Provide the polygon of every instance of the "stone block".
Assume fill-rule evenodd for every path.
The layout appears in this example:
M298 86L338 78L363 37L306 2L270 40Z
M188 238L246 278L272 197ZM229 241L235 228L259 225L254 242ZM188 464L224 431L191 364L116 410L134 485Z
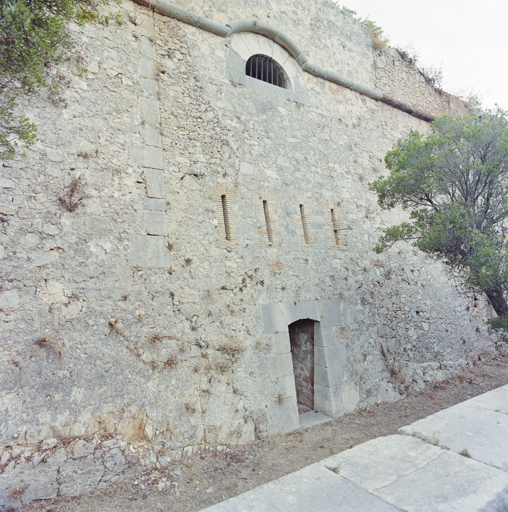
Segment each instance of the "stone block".
M280 404L277 393L275 396L271 397L270 401L267 405L267 423L268 433L272 435L280 433L284 433L293 431L299 428L299 422L298 409L296 399L291 397L287 398L282 395Z
M323 307L321 319L321 327L340 325L341 323L342 312L341 301L339 300L327 300L323 302Z
M340 387L331 388L326 386L324 386L314 383L314 399L315 409L331 417L338 417L344 414L341 389Z
M231 81L242 85L246 85L247 81L245 71L243 70L239 70L232 68L227 67L229 68L226 68L226 78Z
M245 61L252 55L257 52L253 52L252 47L252 41L249 41L251 34L249 33L244 33L233 36L231 40L232 46L228 50L227 58L229 59L231 53L235 53L239 56Z
M301 301L297 303L297 311L298 319L309 319L317 321L321 321L321 314L324 305L324 301Z
M162 171L155 169L143 169L147 190L147 195L151 198L165 198L165 192L164 175Z
M290 353L286 354L274 354L268 355L268 369L269 375L271 379L276 379L284 376L293 375L293 371L292 358Z
M76 224L81 223L80 229L84 232L99 236L103 236L110 235L113 230L111 219L107 217L97 216L88 216L84 217L80 217L76 220Z
M157 94L159 89L158 86L157 80L156 80L152 78L143 78L140 80L140 84L142 88L147 94L151 95L155 95Z
M226 69L235 70L241 72L245 77L246 64L246 60L233 50L229 49L228 51L227 58Z
M58 493L58 480L59 474L56 468L51 468L44 464L39 464L37 467L28 469L27 471L24 471L22 477L24 482L29 484L21 499L23 503L29 503L34 500L47 499L55 498Z
M150 12L147 16L141 16L138 18L137 33L138 35L143 36L147 38L156 38L155 25Z
M430 437L434 437L454 451L458 453L466 449L474 459L494 466L508 472L508 415L502 411L507 408L507 396L498 389L474 399L461 403L423 419L401 429L403 433L413 434L418 432ZM466 429L460 427L463 425L469 425Z
M6 291L0 295L0 309L16 309L19 305L19 297L18 293L14 290Z
M26 504L36 499L48 499L56 497L58 492L58 482L57 484L58 473L57 468L48 466L47 464L40 464L36 467L31 467L31 463L20 463L11 471L6 471L0 475L0 510L8 510L12 507L17 508L22 504ZM13 497L12 494L17 489L23 489L22 495L18 498Z
M127 467L127 462L120 449L115 448L105 455L104 460L104 465L107 471L116 473Z
M139 49L141 54L146 57L152 60L156 60L157 56L153 45L151 41L146 37L141 40L141 43Z
M340 342L337 337L337 326L322 326L320 323L318 327L315 331L315 339L314 337L315 346L328 347L337 346Z
M66 461L68 457L66 452L64 448L59 448L57 451L51 454L48 460L48 465L53 467L57 467Z
M133 159L136 164L142 167L146 167L154 169L163 169L162 156L162 149L157 147L142 145L133 145L130 149L131 155Z
M284 318L286 325L288 326L299 319L298 317L297 306L294 302L289 302L285 303L279 303L278 306Z
M391 505L340 475L333 472L319 464L313 464L302 469L204 510L201 512L246 512L261 511L294 512L339 512L343 511L368 512L399 512L399 509Z
M294 302L280 303L278 304L280 309L281 310L288 325L296 321L303 319L311 319L316 321L320 321L321 314L321 310L323 306L323 301L300 301L295 304Z
M291 352L291 348L289 334L288 332L280 332L272 334L273 345L272 346L272 352L276 354L286 354Z
M275 390L277 398L280 394L284 399L295 398L296 396L296 389L294 375L292 374L278 378L273 381L273 386Z
M492 512L507 509L492 507L492 501L496 499L501 490L505 496L508 489L508 475L502 471L449 451L444 451L438 458L431 461L423 467L399 478L392 484L373 491L376 495L403 510L411 510L425 512L433 512L437 510L486 511ZM387 458L383 463L377 458L370 461L377 460L375 465L380 473L384 473Z
M296 89L292 94L292 100L298 103L305 105L311 105L310 97L306 91L304 92L300 92Z
M279 332L288 332L288 325L280 308L277 304L262 304L262 313L263 317L264 329L265 334L271 334Z
M162 146L162 138L159 129L156 125L152 126L151 124L145 124L147 123L139 125L139 131L143 138L145 144L149 146L160 147Z
M441 448L428 444L421 440L407 436L393 435L391 436L377 438L320 461L325 467L332 468L340 467L340 474L371 492L377 489L384 487L393 483L399 478L423 467L440 456L444 452ZM382 464L383 471L379 471L379 464Z
M129 252L129 264L143 268L165 268L169 267L170 261L169 252L166 239L162 237L146 236L135 236L133 239L131 248Z
M93 453L94 445L86 443L80 439L73 444L70 448L70 454L73 459L80 458Z
M195 345L192 345L190 348L190 356L191 358L196 357L201 357L201 348Z
M92 455L88 457L70 461L60 467L60 494L64 496L75 496L96 489L104 473L105 469L102 463L94 459Z
M139 104L139 109L141 121L146 123L155 127L159 127L160 125L159 104L158 100L150 98L141 98Z
M145 210L154 211L166 211L167 207L167 201L163 199L153 198L145 198L143 204Z
M250 163L244 162L240 162L240 173L246 174L249 175L253 175L254 173L254 168L252 164Z
M0 464L5 467L10 460L12 456L11 452L6 450L2 455L0 459Z
M58 440L54 438L50 438L43 441L42 448L45 450L50 449L57 445L58 444Z
M157 235L164 236L168 234L168 228L166 215L164 212L156 211L146 211L143 218L143 222L146 234L153 235Z
M344 367L338 367L326 368L319 365L314 365L314 383L327 387L340 387L343 383Z
M157 72L157 66L155 61L142 57L138 62L137 71L140 76L144 78L152 79L156 76Z
M0 188L15 188L16 186L14 182L5 178L0 178Z
M334 346L323 347L319 346L315 346L315 364L327 368L343 368L346 363L346 358L347 356L345 348L343 345L338 345Z
M491 411L503 413L508 415L508 385L506 385L488 392L463 402L463 405L469 407L478 407L491 410Z

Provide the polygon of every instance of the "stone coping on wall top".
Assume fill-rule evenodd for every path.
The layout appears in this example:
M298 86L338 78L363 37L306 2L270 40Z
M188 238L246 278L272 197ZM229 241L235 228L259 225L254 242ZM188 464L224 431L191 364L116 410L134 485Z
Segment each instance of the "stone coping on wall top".
M253 32L264 36L272 40L287 50L295 59L300 66L302 70L317 77L349 89L375 100L379 101L419 119L430 122L436 118L431 114L414 108L408 104L391 97L380 91L348 79L332 71L327 70L309 62L305 54L287 34L273 26L265 22L257 20L235 20L223 25L208 18L194 13L167 0L133 0L134 2L154 10L158 13L222 37L229 37L232 33L247 32Z

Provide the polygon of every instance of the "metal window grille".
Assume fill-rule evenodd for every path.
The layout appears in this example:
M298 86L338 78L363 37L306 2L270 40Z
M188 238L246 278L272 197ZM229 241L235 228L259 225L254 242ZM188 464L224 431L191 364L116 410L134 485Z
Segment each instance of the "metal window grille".
M281 88L285 88L285 84L284 75L280 66L272 59L264 55L252 55L246 63L246 74L251 77L263 81Z

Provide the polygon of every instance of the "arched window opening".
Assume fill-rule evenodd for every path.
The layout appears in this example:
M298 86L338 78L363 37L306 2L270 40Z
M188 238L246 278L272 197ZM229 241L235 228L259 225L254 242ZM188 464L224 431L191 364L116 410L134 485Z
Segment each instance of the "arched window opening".
M285 88L285 84L284 73L278 63L268 56L257 54L259 55L254 55L249 58L246 63L246 75L259 80L263 81L281 88Z

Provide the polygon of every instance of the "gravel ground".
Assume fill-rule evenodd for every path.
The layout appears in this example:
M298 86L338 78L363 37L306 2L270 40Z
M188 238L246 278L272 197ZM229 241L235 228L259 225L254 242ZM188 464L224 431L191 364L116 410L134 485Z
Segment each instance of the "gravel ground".
M147 471L121 483L79 497L54 499L32 503L20 509L24 512L59 512L63 511L82 512L136 511L157 512L194 512L239 494L325 458L377 437L395 434L399 428L450 406L508 383L508 355L499 355L482 360L453 379L431 384L421 391L409 394L404 398L394 403L378 404L320 425L288 434L275 436L223 452L218 452L201 455L173 464L167 468Z

